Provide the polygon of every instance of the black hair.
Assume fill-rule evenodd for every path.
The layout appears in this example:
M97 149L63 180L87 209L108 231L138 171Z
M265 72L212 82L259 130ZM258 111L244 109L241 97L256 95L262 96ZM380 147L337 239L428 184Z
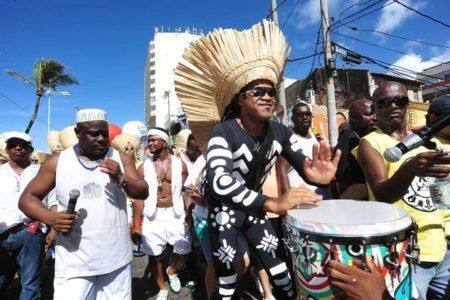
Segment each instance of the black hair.
M299 107L304 106L308 107L308 110L310 110L310 108L308 104L305 102L301 101L297 103L292 107L292 114L294 114L294 111Z
M195 141L196 140L195 136L191 133L191 135L190 133L187 139L186 146L188 146L191 142L193 140Z

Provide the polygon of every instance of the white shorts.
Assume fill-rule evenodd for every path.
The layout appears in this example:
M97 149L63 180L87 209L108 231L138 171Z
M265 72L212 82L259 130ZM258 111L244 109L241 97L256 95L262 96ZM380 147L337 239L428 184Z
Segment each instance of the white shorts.
M184 224L185 216L184 212L181 216L176 217L172 206L167 208L157 208L155 214L150 219L144 216L142 228L142 250L146 255L157 256L161 255L165 248L167 243L174 247L174 253L183 255L191 252L191 240L189 231L187 225Z
M131 291L131 263L128 264L110 273L101 275L71 278L55 277L54 282L54 300L79 300L83 299L90 300L110 300L115 299L120 300L124 299L128 300L132 300Z

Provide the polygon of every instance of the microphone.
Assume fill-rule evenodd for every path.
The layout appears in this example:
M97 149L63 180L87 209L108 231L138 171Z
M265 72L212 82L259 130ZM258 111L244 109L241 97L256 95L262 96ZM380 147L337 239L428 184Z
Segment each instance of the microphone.
M67 209L67 213L72 214L75 212L75 207L78 199L80 195L80 191L77 189L72 189L69 194L69 200ZM66 232L62 234L65 235L70 232Z
M406 136L402 141L402 142L393 147L389 148L384 151L383 155L386 160L390 162L396 162L400 160L403 155L409 151L429 142L433 135L441 130L450 124L450 114L445 114L433 122L427 125L416 133L411 133Z
M69 200L67 209L67 213L72 214L75 212L75 207L78 199L80 195L80 191L78 189L74 189L70 191L69 196Z

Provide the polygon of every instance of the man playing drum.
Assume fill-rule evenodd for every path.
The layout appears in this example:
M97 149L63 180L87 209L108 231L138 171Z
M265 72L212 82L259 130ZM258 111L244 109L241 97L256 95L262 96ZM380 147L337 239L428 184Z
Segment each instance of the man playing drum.
M310 181L320 184L328 184L334 175L340 155L339 150L333 160L329 145L324 143L314 147L312 162L304 156L297 144L291 138L292 132L281 124L270 121L275 104L276 86L281 78L288 51L286 39L275 23L264 21L248 30L242 31L218 29L192 43L183 56L190 64L181 63L175 71L175 82L176 90L196 137L204 136L205 128L209 128L222 117L222 122L213 128L208 145L207 156L205 195L209 205L209 231L216 272L214 299L230 299L234 293L237 277L233 262L235 256L238 231L242 232L256 251L272 281L276 293L280 299L292 299L296 297L286 264L274 254L279 241L266 217L267 210L282 215L288 210L303 202L317 201L321 197L306 188L292 189L279 198L270 198L259 192L268 172L281 154ZM195 130L195 124L198 130L198 135Z

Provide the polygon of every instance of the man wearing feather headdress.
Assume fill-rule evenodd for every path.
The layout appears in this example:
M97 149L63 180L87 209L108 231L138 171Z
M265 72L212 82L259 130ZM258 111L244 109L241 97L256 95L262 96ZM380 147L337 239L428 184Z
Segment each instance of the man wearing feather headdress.
M314 147L312 161L306 157L292 138L292 132L281 124L270 121L275 106L276 86L280 82L288 53L287 41L275 23L264 21L244 31L218 29L192 43L182 56L187 61L179 64L175 71L175 89L190 123L191 129L201 144L205 145L208 136L206 176L204 196L209 203L209 223L210 237L216 272L215 288L213 298L218 299L230 299L235 290L237 276L233 263L235 257L238 231L242 232L257 253L270 277L277 296L281 299L295 299L295 293L286 264L274 254L279 242L266 216L267 211L282 214L301 203L318 201L321 197L304 187L292 189L279 198L270 198L260 192L269 171L280 155L287 159L308 181L318 184L328 184L334 175L340 155L339 150L333 159L328 143L322 142Z

